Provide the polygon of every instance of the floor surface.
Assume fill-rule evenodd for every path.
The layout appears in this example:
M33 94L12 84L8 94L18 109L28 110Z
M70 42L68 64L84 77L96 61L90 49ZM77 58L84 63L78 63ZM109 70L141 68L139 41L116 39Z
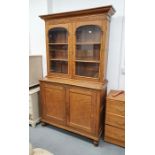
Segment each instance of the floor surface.
M36 126L36 128L32 128L30 125L30 143L31 143L33 147L39 147L47 150L53 153L55 154L53 155L125 155L125 149L121 147L107 143L102 140L101 139L98 147L96 147L94 146L91 140L82 136L66 131L62 129L59 129L55 127L51 126L48 125L44 127L39 124L39 125Z

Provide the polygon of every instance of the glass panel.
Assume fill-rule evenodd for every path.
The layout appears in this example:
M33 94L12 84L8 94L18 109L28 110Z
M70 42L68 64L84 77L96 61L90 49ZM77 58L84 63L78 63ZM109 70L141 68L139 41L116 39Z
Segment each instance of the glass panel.
M49 39L49 43L67 43L68 41L67 40L68 36L67 38L68 33L67 35L67 30L64 28L54 28L50 30L49 31L49 35L48 33Z
M52 72L63 73L67 74L68 72L68 62L62 61L51 61L51 70Z
M100 44L95 45L95 44L90 45L84 44L86 45L77 45L76 48L76 59L78 60L82 59L83 60L99 60L100 58L100 54L99 56L100 52Z
M99 64L95 63L83 62L76 62L76 75L85 76L90 77L97 78L99 73Z
M66 45L51 45L50 47L49 45L50 57L52 59L68 59L68 46Z
M77 29L76 34L76 46L75 61L76 69L75 74L81 76L85 76L89 77L98 78L99 74L100 55L101 41L101 28L95 25L85 25L87 26L82 26Z
M67 74L68 72L68 33L66 29L64 28L54 28L50 30L49 30L48 34L49 40L49 54L50 64L50 68L51 72L60 73L62 73Z
M77 43L86 42L99 42L100 44L101 36L101 30L98 26L92 25L88 25L86 26L82 26L77 29L76 33L76 37Z

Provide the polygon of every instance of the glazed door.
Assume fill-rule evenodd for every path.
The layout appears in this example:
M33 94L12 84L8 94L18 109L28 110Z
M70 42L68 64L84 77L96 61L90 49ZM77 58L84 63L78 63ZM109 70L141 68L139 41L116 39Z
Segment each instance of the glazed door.
M47 32L47 50L48 68L48 74L51 75L51 74L65 76L69 74L69 43L68 45L69 39L69 28L68 24L60 24L58 25L53 25L50 27L49 25Z
M94 133L95 127L95 122L94 124L95 116L95 108L96 94L93 92L89 91L86 89L75 88L71 88L67 90L67 105L68 112L67 121L67 125L75 129L77 129L80 131L82 131L90 133Z
M65 88L62 86L50 84L46 83L47 84L43 83L45 84L41 85L42 93L41 91L42 99L43 99L42 102L42 118L52 123L61 124L65 124L66 120L66 116L65 95Z
M102 40L102 31L101 27L102 23L101 21L92 21L90 22L85 22L75 23L74 26L74 30L75 36L74 41L74 56L73 60L74 72L74 77L82 78L95 79L99 79L100 75L100 65L102 54L101 56Z

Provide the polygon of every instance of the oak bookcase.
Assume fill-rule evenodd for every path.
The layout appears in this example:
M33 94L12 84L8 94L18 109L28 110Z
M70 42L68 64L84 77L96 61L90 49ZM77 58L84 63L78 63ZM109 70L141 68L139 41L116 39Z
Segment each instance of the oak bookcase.
M110 19L115 12L114 8L111 6L106 6L84 10L39 16L45 21L46 39L47 67L47 75L44 79L40 80L41 94L41 121L55 126L87 137L93 140L94 144L98 145L99 140L103 130L104 113L105 109L106 89L107 85L106 74L107 62L109 29Z

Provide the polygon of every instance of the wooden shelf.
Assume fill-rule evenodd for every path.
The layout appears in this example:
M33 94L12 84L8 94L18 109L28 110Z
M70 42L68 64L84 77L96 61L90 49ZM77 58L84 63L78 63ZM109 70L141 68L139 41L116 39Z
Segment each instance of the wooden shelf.
M55 58L53 58L49 60L53 61L68 61L68 59Z
M50 45L68 45L68 43L47 43Z
M100 61L98 60L85 60L79 59L74 61L78 62L82 62L95 63L100 63Z
M77 42L76 45L88 45L101 44L101 42Z
M52 48L50 52L53 51L57 51L68 52L68 49L54 49Z

